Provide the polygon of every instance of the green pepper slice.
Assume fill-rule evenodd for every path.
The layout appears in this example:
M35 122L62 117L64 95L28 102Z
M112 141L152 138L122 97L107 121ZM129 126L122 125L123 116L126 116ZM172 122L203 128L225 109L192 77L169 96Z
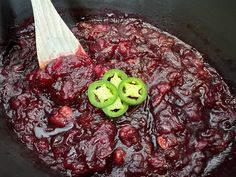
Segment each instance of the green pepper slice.
M88 97L91 104L99 108L104 108L110 105L115 102L118 96L118 92L116 87L114 85L107 81L101 80L97 81L96 81L89 85L88 92Z
M146 99L147 95L147 89L146 85L141 79L134 77L129 77L121 82L118 88L118 93L120 98L125 102L130 105L136 105L141 103Z
M118 88L118 87L122 80L126 79L127 78L128 78L127 74L122 71L118 69L112 69L108 71L104 74L104 75L102 79L110 82Z
M121 116L128 110L128 104L124 102L118 97L115 102L111 105L105 108L103 108L103 112L108 116L113 118Z

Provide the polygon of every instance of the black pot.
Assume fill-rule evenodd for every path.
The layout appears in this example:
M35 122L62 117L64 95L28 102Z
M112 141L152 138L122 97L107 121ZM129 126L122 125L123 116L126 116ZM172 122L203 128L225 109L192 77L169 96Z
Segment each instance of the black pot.
M54 2L55 6L63 12L70 10L64 17L68 24L72 25L76 21L82 16L90 16L113 12L118 13L125 13L135 15L178 37L187 43L193 46L203 54L208 63L214 66L232 88L232 92L235 93L236 83L236 9L236 1L232 0L223 1L219 0L187 0L189 1L181 0L176 1L168 0L65 0L58 0ZM54 174L39 163L34 161L30 154L23 145L21 145L10 131L3 119L4 115L4 111L0 109L0 176L5 177L40 177L59 176ZM28 17L32 16L32 12L30 0L0 0L0 50L4 49L10 38L14 38L14 31L11 27L21 23ZM235 177L236 171L236 157L232 156L232 160L228 160L218 168L212 176L217 177ZM76 11L71 11L72 8Z

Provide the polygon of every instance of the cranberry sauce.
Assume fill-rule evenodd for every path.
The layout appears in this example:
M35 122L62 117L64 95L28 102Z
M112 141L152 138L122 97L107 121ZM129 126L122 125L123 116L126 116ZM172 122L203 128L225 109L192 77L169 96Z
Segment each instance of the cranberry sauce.
M217 158L226 151L230 155L232 145L235 139L235 132L233 128L236 124L236 103L226 84L214 69L204 62L202 56L194 49L173 36L137 19L105 19L101 20L94 20L78 23L73 29L74 34L78 37L90 57L78 56L61 57L53 61L44 69L40 70L37 63L33 24L29 24L26 28L18 31L18 40L9 52L1 55L0 70L0 97L8 115L7 119L22 142L50 167L70 176L80 176L91 175L105 177L159 176L163 175L175 177L200 176L211 171L212 159ZM101 110L94 107L88 101L86 92L88 84L101 78L104 72L112 68L121 69L129 75L138 77L144 80L148 86L148 97L144 103L138 106L130 107L125 115L114 120L107 118Z

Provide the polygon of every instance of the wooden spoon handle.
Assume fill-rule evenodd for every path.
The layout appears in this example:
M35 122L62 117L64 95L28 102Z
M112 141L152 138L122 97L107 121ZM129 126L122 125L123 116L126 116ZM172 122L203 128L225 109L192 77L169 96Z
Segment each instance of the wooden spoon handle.
M44 68L50 61L62 55L66 55L75 54L79 50L85 53L85 52L77 39L68 27L64 22L57 12L50 0L31 0L32 5L33 9L35 25L36 39L36 43L38 60L40 68Z

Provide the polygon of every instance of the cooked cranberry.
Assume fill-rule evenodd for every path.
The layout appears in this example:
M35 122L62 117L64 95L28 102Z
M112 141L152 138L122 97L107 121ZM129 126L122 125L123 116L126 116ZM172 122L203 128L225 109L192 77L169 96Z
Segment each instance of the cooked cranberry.
M163 135L158 137L157 139L158 143L159 144L161 148L166 149L170 148L176 145L177 143L176 137L172 134L166 134L168 135Z
M29 75L29 79L32 83L37 84L42 84L44 86L50 86L50 85L52 82L52 77L47 73L42 70L37 70L35 71ZM37 83L38 82L40 83Z
M92 118L90 114L84 113L86 114L82 114L77 120L78 125L86 126L90 126L91 123L93 119Z
M100 159L104 159L108 157L109 157L112 152L114 148L114 140L116 129L113 124L108 122L104 122L94 133L94 137L95 138L91 139L93 145L96 145L96 151L94 152Z
M135 144L139 141L139 135L136 129L130 125L126 125L122 127L119 132L119 137L123 144L124 144L129 147Z
M72 116L73 113L71 108L67 106L64 106L59 109L59 114L61 114L67 118L69 117L73 117Z
M159 107L163 109L163 111L162 109L159 115L158 114L159 118L157 119L156 120L156 127L157 131L161 134L169 134L175 132L179 132L184 130L184 122L186 118L186 115L182 116L176 115L174 113L176 110L173 109L173 107L167 104L164 104Z
M64 106L60 108L56 114L55 114L51 117L49 119L50 122L54 125L58 127L65 127L68 123L73 121L73 113L70 107L66 106Z
M52 84L53 91L53 95L61 101L67 101L72 100L76 97L76 93L78 92L75 91L74 82L72 80L68 80L64 81L60 79L57 80L57 81Z
M154 168L154 170L157 174L164 175L167 173L168 167L167 163L166 163L165 159L164 159L161 157L151 156L153 157L148 158L148 161L150 165Z
M123 165L125 161L125 157L126 155L125 151L121 148L117 148L113 153L113 158L115 163L119 166Z

